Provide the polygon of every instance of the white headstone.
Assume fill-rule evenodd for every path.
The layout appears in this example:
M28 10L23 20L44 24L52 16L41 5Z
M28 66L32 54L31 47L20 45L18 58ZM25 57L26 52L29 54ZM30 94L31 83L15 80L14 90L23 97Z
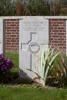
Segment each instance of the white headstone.
M67 55L67 19L66 21L66 57Z
M28 77L32 79L38 76L34 73L39 73L40 59L39 61L40 57L40 48L42 44L45 48L45 52L46 51L48 47L49 37L49 23L47 19L44 19L44 17L24 17L21 21L20 19L19 26L19 62L20 72L21 76L26 77Z
M4 19L0 18L0 54L4 53L3 52L3 20Z

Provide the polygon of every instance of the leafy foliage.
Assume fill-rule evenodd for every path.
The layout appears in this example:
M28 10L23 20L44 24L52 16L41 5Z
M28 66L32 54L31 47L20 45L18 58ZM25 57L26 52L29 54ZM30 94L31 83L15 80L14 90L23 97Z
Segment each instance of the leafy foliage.
M7 15L11 16L15 15L15 5L14 4L9 1L11 0L0 0L0 16L9 16Z
M30 14L31 15L49 15L50 13L49 7L50 7L48 3L46 4L42 1L44 0L36 0L36 2L32 1L33 2L29 2L29 4L27 6L28 10L29 8Z
M0 0L0 16L17 16L15 15L19 16L23 15L23 16L28 15L32 16L31 15L35 16L38 15L44 16L43 15L47 16L45 15L67 15L67 3L60 2L62 1L60 0L55 0L54 2L51 0L49 4L49 0L48 1L44 0L46 1L42 0L27 0L29 1L25 0ZM12 1L14 2L11 2Z
M9 72L10 70L14 65L12 61L8 58L5 58L2 53L0 56L0 74L5 74Z
M49 71L53 66L54 61L59 54L60 53L54 53L54 49L53 51L50 47L46 53L43 51L46 49L42 48L41 55L41 61L40 72L40 76L43 84L45 87L47 77L49 72Z
M0 83L5 83L10 81L11 80L11 76L10 71L14 65L12 61L13 60L11 60L8 58L4 57L4 55L2 54L0 54Z
M57 85L57 87L64 87L67 83L67 57L63 55L59 55L57 59L55 61L53 66L55 67L52 67L49 74L52 78L53 79L51 83L55 86Z

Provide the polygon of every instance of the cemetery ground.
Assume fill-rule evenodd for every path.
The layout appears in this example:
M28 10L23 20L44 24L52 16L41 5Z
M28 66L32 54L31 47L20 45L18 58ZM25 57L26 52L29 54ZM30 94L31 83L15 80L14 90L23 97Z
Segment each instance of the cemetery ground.
M0 82L0 100L67 100L67 88L65 87L64 89L60 88L55 88L51 87L47 88L44 88L35 83L30 82L32 83L27 83L26 81L26 83L19 79L19 69L18 65L19 67L19 63L18 60L19 62L18 57L19 59L18 54L14 54L6 53L6 57L7 57L13 60L14 64L15 65L13 69L11 69L10 77L9 80L3 81L5 82L1 81Z

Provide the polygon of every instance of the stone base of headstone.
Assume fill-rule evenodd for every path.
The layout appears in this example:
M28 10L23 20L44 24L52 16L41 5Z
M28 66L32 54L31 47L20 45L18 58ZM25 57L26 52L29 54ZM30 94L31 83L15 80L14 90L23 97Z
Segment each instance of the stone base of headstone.
M23 79L21 80L28 82L32 81L36 83L41 85L41 80L40 79L34 72L26 70L25 71L21 70L20 69L19 75L21 76L19 77Z

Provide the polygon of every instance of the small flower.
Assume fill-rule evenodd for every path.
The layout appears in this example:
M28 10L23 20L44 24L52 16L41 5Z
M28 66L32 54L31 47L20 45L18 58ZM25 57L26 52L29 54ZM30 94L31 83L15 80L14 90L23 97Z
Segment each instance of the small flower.
M10 60L12 59L6 58L2 55L4 54L0 54L0 70L3 74L5 71L5 73L10 71L10 70L14 65L12 61Z
M4 65L1 66L1 71L5 70L6 66Z
M63 72L62 71L61 76L63 76Z
M60 69L61 74L62 73L62 69Z
M62 63L65 68L65 61L63 57L62 58Z
M59 77L59 73L57 72L56 76L57 74L57 77Z

